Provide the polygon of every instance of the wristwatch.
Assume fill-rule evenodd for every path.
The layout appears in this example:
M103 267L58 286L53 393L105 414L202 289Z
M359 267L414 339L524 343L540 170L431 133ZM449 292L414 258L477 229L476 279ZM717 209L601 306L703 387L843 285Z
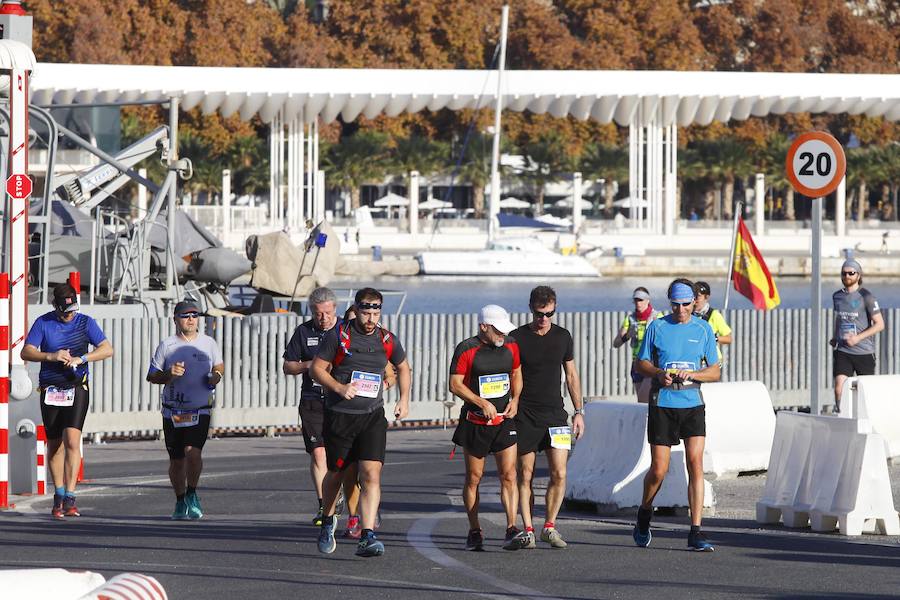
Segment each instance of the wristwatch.
M576 408L574 411L574 415L583 415L584 413L583 408Z

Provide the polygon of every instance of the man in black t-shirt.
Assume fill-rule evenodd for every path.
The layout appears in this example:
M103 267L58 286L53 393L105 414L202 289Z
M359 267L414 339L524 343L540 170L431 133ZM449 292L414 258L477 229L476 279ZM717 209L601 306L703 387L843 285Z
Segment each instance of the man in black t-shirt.
M487 454L494 454L501 485L501 500L507 516L507 528L503 549L516 550L524 547L525 535L515 527L518 498L516 482L516 434L514 418L522 385L518 348L516 341L506 335L515 328L502 306L488 305L481 309L478 334L459 343L456 348L450 366L449 391L464 401L452 442L464 448L466 475L463 498L469 521L469 531L466 542L466 550L483 551L484 539L478 516L479 504L479 487Z
M283 370L286 375L302 375L302 380L299 409L306 452L310 455L310 473L318 501L318 510L313 520L313 524L320 527L323 521L322 484L327 468L322 430L324 421L324 389L310 376L310 368L325 335L342 322L336 315L337 300L333 291L326 287L321 287L314 290L309 296L308 303L312 318L298 326L290 339L283 355L284 361Z
M546 513L540 538L555 548L565 548L567 544L554 525L565 494L566 467L572 434L578 440L584 431L580 380L574 363L574 343L569 331L550 322L556 311L556 292L548 286L538 286L531 291L529 305L533 318L531 322L513 331L510 335L518 342L523 374L523 388L516 420L518 439L519 500L527 539L526 548L536 547L532 518L533 492L533 477L537 452L546 451L550 480L546 493ZM566 385L575 410L571 429L568 424L569 416L564 406L560 388L564 369Z
M393 333L379 326L383 296L376 289L364 288L357 292L355 299L357 317L351 321L334 328L323 340L312 366L312 377L326 389L323 432L328 472L323 482L324 517L318 541L319 552L332 554L336 547L334 532L336 527L335 504L342 471L353 462L358 462L362 532L356 553L360 556L381 556L385 546L375 538L374 529L381 494L380 479L385 456L387 425L383 404L383 375L388 361L397 368L400 397L393 414L396 420L405 419L409 410L411 373L404 349Z

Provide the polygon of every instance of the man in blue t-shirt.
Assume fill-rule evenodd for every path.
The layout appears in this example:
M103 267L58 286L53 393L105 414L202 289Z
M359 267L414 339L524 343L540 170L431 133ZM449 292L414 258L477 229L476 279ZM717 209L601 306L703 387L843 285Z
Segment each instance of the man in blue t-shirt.
M721 375L715 335L707 321L692 315L697 294L695 285L687 279L677 279L670 284L668 291L672 313L649 324L637 357L637 371L652 380L651 400L648 409L648 441L651 446L651 465L645 477L643 496L633 533L634 543L644 548L651 542L650 524L653 501L668 471L671 448L684 438L689 480L688 497L691 515L691 528L687 545L694 550L711 551L715 548L700 531L704 493L703 458L706 431L705 408L700 387L702 383L719 381Z
M54 310L37 317L27 336L21 354L24 361L41 362L39 377L41 417L46 431L49 466L55 489L52 516L57 519L80 516L75 500L75 490L81 459L80 439L89 404L88 375L88 362L103 360L113 355L113 348L95 320L79 312L76 290L67 284L60 284L54 289L53 302Z

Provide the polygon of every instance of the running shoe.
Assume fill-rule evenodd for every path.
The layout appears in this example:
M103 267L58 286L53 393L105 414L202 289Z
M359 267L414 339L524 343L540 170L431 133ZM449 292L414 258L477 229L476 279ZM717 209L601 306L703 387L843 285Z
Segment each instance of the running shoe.
M55 519L64 520L63 501L63 496L54 494L54 500L53 507L51 511L51 516Z
M524 548L527 541L527 534L514 526L507 529L503 546L502 547L504 550L513 551Z
M542 530L541 536L541 540L550 544L554 548L566 548L567 544L564 540L561 535L555 527L547 527Z
M324 520L324 515L323 508L319 507L318 511L312 520L312 525L319 527L323 526Z
M702 532L698 532L689 534L687 543L688 547L695 551L707 552L711 552L715 550L714 546L706 537Z
M636 545L640 547L649 547L652 537L651 531L649 527L643 533L636 523L633 530L633 538Z
M342 535L342 537L352 539L360 539L362 531L360 523L360 518L357 516L350 516L348 519L347 526Z
M383 543L378 540L377 539L374 533L368 533L365 537L361 538L357 546L356 555L363 557L373 557L383 555L385 550Z
M171 517L173 521L174 520L185 520L189 519L189 513L187 504L185 500L177 500L174 511Z
M524 545L521 547L524 549L536 549L536 540L535 535L533 531L526 531L525 534L526 539Z
M637 521L633 530L633 538L636 545L640 547L649 547L652 537L650 529L650 524L652 517L652 508L646 509L639 507L637 517Z
M185 495L185 502L187 506L188 518L192 520L196 520L202 518L203 514L200 500L196 492L191 492Z
M469 531L467 536L465 549L468 551L484 551L484 539L482 529L474 529Z
M75 497L71 496L66 496L63 501L62 509L65 517L77 517L81 516L75 503Z
M323 518L323 523L321 527L318 539L318 549L320 553L329 554L333 553L336 548L336 542L334 533L337 522L335 515L327 518Z

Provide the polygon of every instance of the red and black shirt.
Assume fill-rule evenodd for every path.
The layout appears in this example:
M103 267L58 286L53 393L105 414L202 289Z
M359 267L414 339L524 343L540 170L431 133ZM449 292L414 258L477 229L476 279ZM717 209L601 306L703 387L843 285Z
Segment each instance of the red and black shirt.
M512 371L520 367L519 346L512 337L506 337L504 345L499 347L484 343L477 336L466 339L457 345L450 365L450 375L463 375L465 385L475 394L489 401L501 412L505 411L511 394ZM469 407L465 402L461 412L461 418L464 418Z

